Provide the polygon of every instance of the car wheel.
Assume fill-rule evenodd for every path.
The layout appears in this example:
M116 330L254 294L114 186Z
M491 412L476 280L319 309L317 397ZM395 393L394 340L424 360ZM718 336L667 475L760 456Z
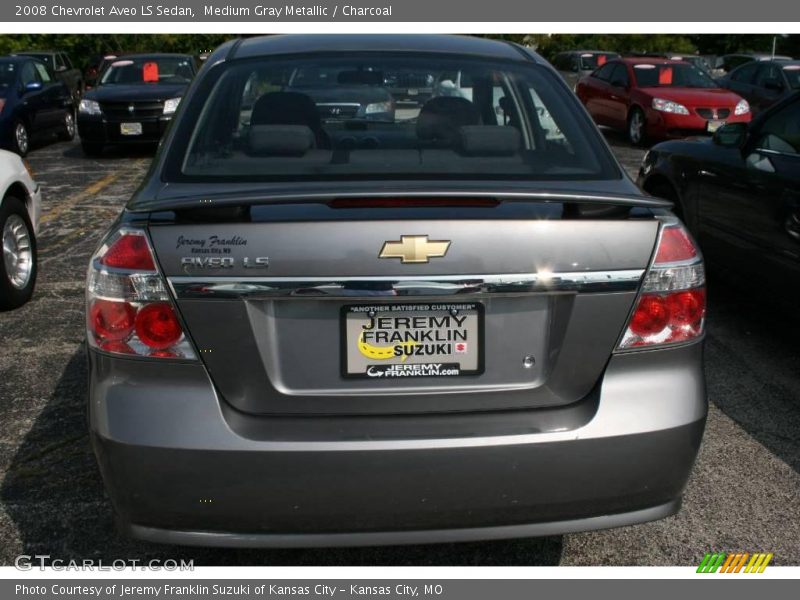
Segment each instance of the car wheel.
M65 112L61 129L59 132L59 139L66 141L72 141L75 137L76 129L74 113L71 109Z
M102 144L89 142L82 142L81 145L83 153L87 156L93 157L98 155L102 152L103 146Z
M30 146L29 132L23 120L17 120L14 125L13 130L13 150L19 155L24 157L28 153Z
M646 121L645 116L642 110L638 108L634 108L631 112L628 119L628 138L630 142L635 145L641 145L644 143L646 136Z
M33 293L37 272L36 240L26 208L20 200L12 196L7 196L0 207L0 239L2 243L2 260L0 260L0 309L5 310L16 308L28 301Z

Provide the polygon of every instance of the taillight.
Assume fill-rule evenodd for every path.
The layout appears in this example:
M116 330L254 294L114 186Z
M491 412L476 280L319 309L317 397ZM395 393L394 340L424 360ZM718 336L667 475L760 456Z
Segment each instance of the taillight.
M645 276L641 292L617 350L653 347L690 341L703 336L706 307L705 274L701 254L686 230L680 223L671 222L662 226L654 259Z
M154 256L145 232L138 229L121 229L110 236L92 258L87 277L87 337L91 346L110 353L153 358L172 358L195 359L196 355L184 331L155 262Z

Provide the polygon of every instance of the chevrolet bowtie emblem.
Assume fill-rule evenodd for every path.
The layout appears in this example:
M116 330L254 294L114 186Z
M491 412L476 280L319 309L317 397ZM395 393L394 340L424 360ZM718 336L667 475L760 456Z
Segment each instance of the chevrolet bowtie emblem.
M429 241L427 235L415 235L413 236L401 236L401 241L385 241L378 258L400 258L402 263L428 263L430 258L445 256L451 241L439 240Z

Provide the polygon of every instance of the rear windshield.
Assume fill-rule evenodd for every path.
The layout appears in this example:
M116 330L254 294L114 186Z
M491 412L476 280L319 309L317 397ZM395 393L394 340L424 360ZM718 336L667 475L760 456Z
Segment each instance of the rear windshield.
M123 85L140 84L186 84L190 82L194 74L191 58L187 57L138 57L134 58L114 60L105 70L102 76L101 85L108 85L119 84Z
M267 58L223 64L188 102L169 157L181 156L171 173L184 180L311 180L367 178L455 178L459 179L536 178L619 178L619 173L593 127L553 74L540 66L487 62L477 59L372 53L367 55L340 55L294 59Z

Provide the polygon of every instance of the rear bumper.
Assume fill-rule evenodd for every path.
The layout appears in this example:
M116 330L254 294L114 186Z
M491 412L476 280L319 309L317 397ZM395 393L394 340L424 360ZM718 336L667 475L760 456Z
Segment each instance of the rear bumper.
M701 441L707 409L699 345L612 357L599 390L595 411L578 427L526 433L368 439L336 421L341 440L326 436L281 436L279 418L241 416L219 401L201 365L156 365L133 360L120 360L91 352L90 416L93 442L105 483L123 527L135 537L157 542L235 546L315 546L458 541L554 534L632 524L664 517L676 512ZM505 417L511 422L519 419L520 412L512 411Z

